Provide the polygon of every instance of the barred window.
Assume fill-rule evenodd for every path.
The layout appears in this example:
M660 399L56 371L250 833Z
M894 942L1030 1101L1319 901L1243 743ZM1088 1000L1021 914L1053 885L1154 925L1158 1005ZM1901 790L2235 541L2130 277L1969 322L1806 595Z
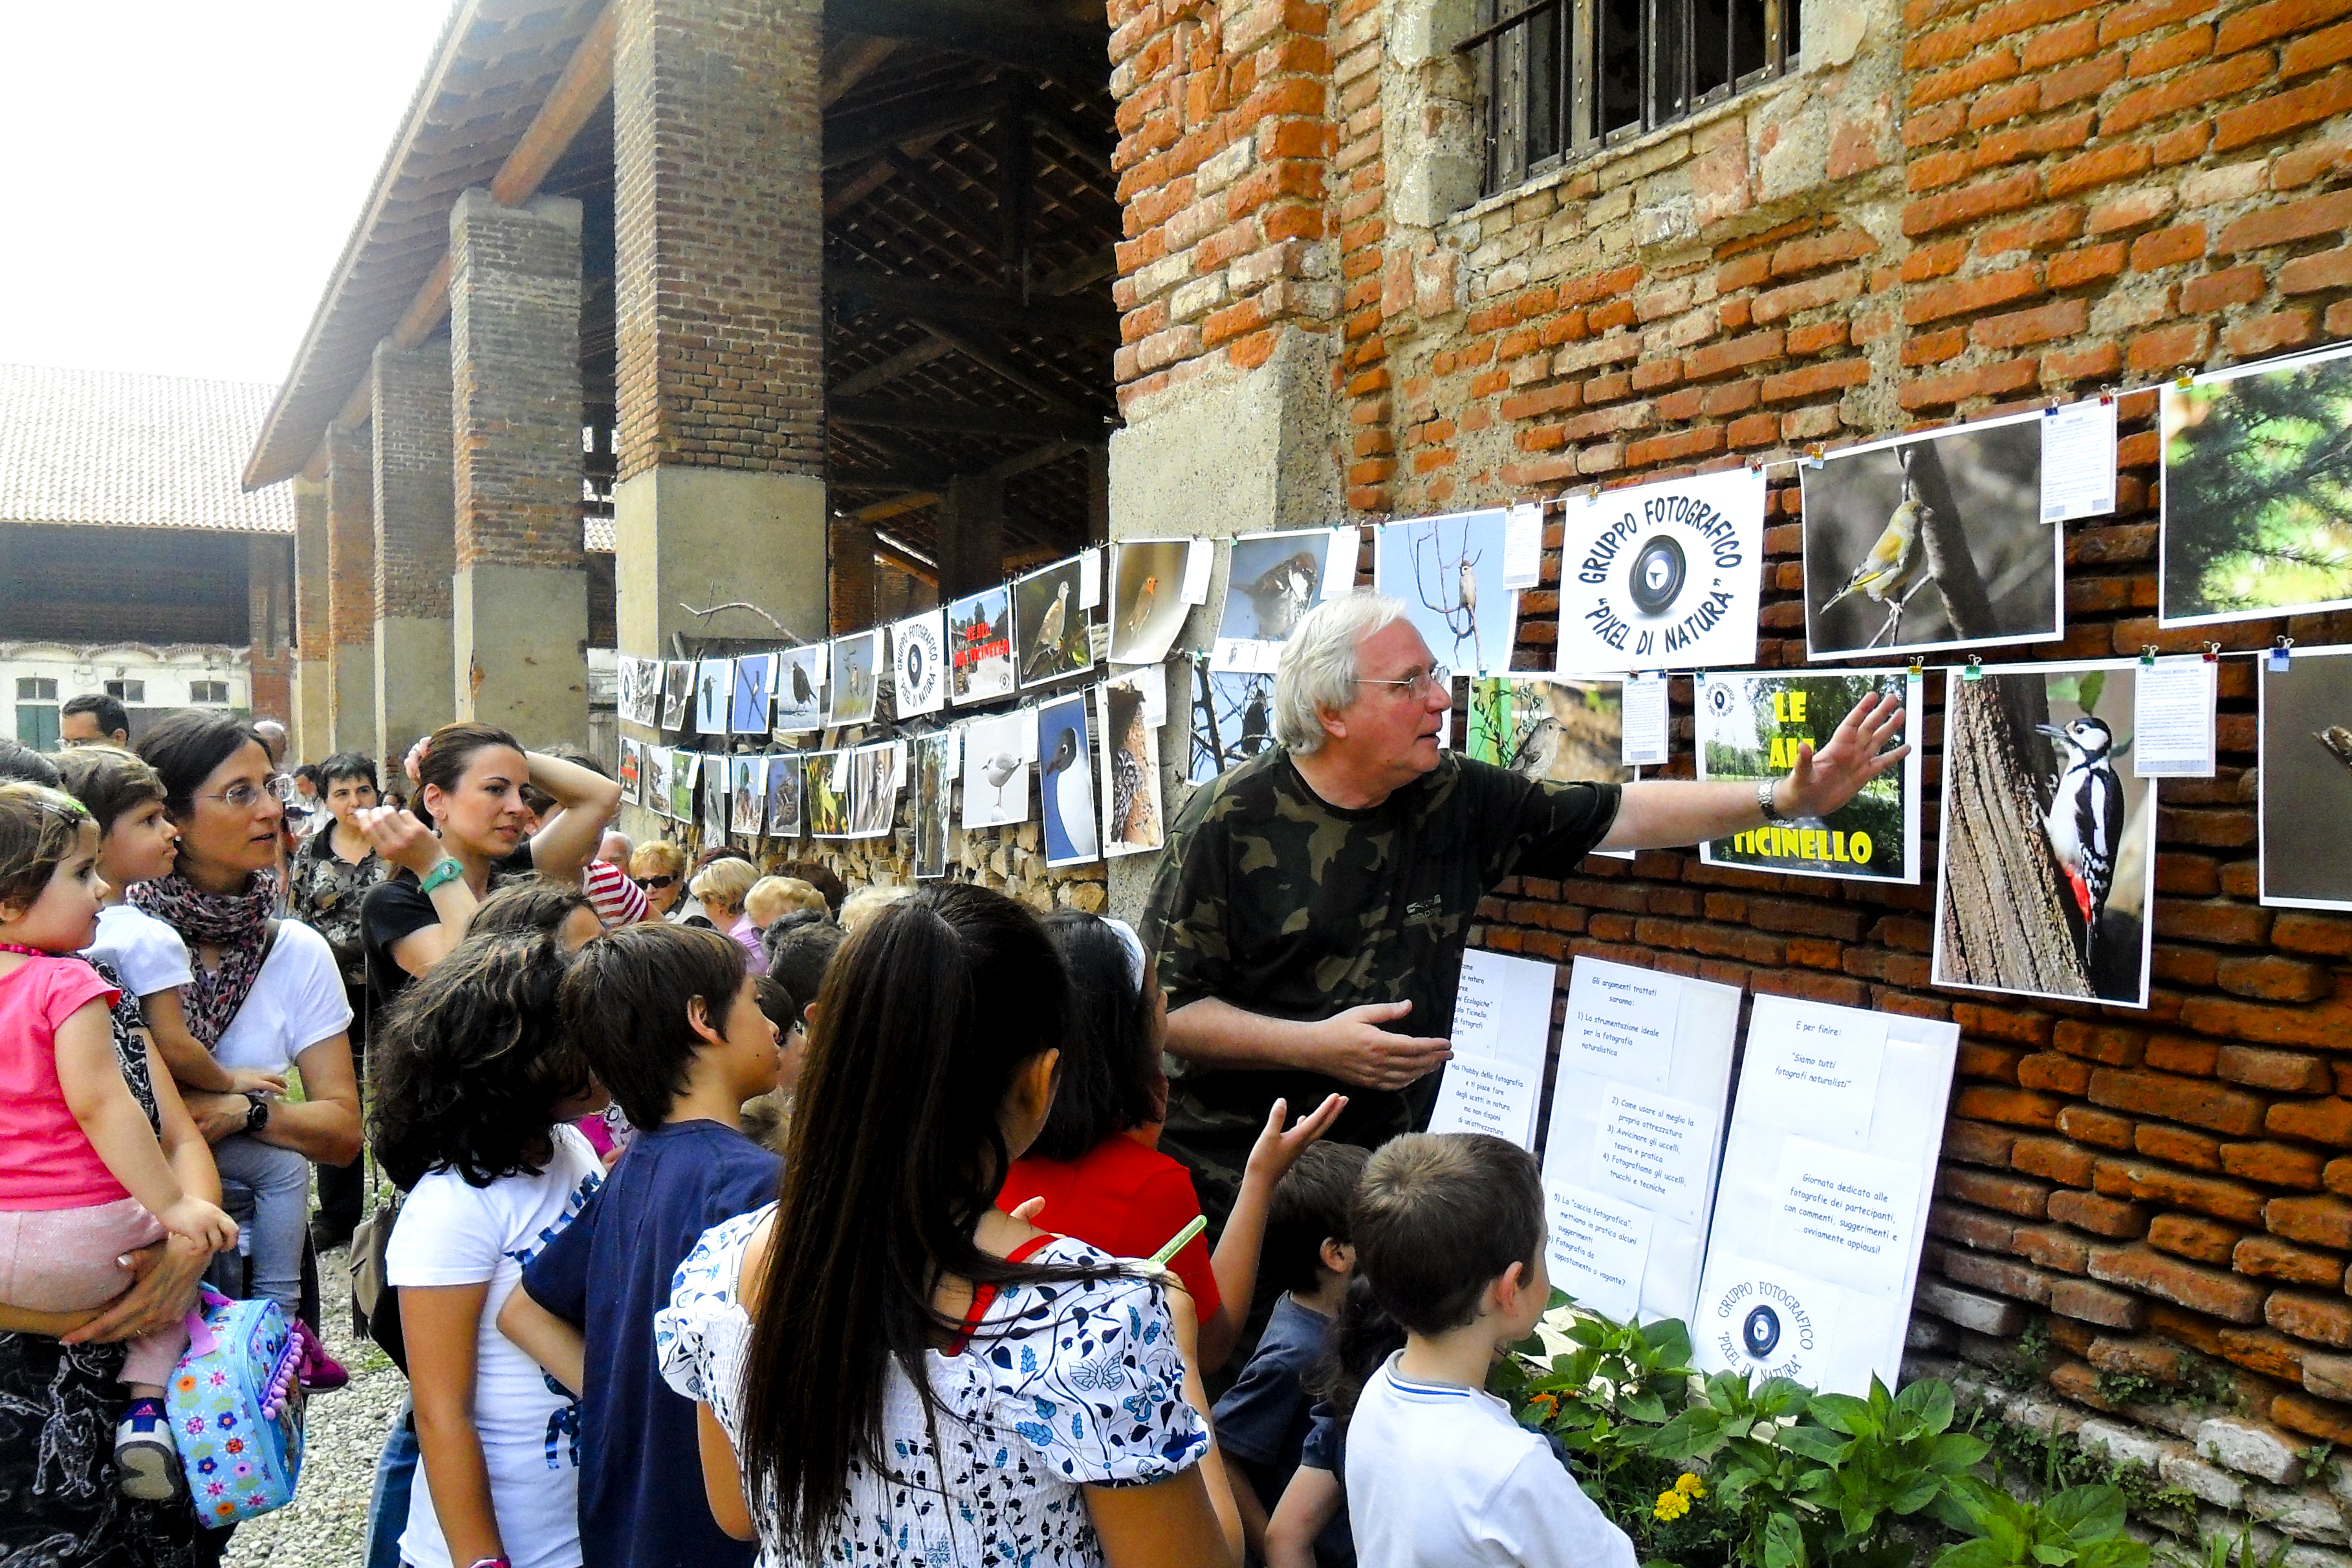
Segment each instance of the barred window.
M1484 108L1486 150L1483 191L1493 195L1600 148L1641 135L1784 73L1796 59L1801 0L1479 0L1480 28L1457 47L1475 56Z

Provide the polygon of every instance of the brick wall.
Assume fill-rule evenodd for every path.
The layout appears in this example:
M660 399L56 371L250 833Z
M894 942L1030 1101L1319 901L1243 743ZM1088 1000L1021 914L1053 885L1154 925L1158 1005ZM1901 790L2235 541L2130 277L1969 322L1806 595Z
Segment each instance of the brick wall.
M327 642L337 647L372 647L373 639L374 527L372 432L365 426L354 431L330 426L324 443L328 458L325 598Z
M810 474L823 473L822 231L818 88L823 7L814 0L614 0L621 7L614 66L616 321L619 346L619 479L625 479L659 463Z
M249 534L247 538L247 647L250 710L256 715L290 722L292 658L290 637L293 541L287 536Z
M414 351L403 351L387 341L376 348L371 370L373 418L373 477L378 547L374 563L373 615L445 619L452 616L451 578L455 568L451 362L449 340L439 337Z
M313 659L323 658L330 641L328 631L327 510L324 483L306 476L294 480L296 520L291 636L298 657Z
M1488 200L1434 201L1475 164L1469 73L1412 0L1268 1L1224 23L1174 5L1113 5L1125 196L1123 402L1135 421L1160 392L1213 363L1246 365L1265 321L1336 334L1339 410L1328 441L1356 515L1372 521L1773 457L2352 336L2352 5L2344 0L1874 0L1808 8L1802 71ZM1922 1349L1993 1358L2039 1317L2067 1431L2132 1390L2220 1379L2268 1483L2276 1454L2352 1435L2352 920L2256 904L2252 670L2223 664L2217 777L2163 784L2153 1005L2146 1012L1939 993L1927 985L1932 893L1710 869L1685 853L1594 862L1570 881L1508 883L1485 909L1475 941L1559 962L1587 952L1776 993L1958 1021L1964 1037L1916 1332ZM2156 398L2122 398L2118 512L2067 526L2067 637L2004 656L2034 658L2263 646L2283 632L2307 645L2352 640L2352 616L2316 616L2163 635L2155 629ZM1760 664L1802 663L1797 486L1773 484ZM1522 595L1521 668L1550 666L1558 601L1549 586ZM2128 1415L2178 1450L2217 1415L2143 1396ZM2301 1540L2344 1543L2344 1521L2323 1491L2299 1527ZM1678 773L1690 771L1689 681L1676 681ZM1939 780L1940 683L1930 682L1927 779ZM1345 295L1328 313L1314 291L1326 256Z

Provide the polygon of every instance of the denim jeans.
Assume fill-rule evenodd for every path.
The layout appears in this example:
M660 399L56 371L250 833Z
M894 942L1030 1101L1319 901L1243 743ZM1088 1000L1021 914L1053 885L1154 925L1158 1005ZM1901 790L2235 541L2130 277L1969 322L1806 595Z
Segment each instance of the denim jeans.
M255 1295L277 1301L290 1321L299 1311L303 1253L308 1240L310 1160L299 1152L266 1143L240 1133L214 1145L213 1153L224 1184L225 1205L241 1227L239 1251L250 1258Z
M401 1568L400 1541L408 1518L410 1496L419 1459L419 1448L414 1427L413 1399L404 1397L390 1426L376 1467L367 1521L362 1568Z

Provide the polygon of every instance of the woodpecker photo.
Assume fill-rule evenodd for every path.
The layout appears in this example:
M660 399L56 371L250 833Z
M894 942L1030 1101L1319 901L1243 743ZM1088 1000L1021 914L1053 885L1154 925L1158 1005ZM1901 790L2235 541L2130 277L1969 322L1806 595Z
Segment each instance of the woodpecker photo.
M2049 844L2066 877L2084 928L2083 961L2088 971L2099 938L2100 920L2112 885L2125 824L2124 790L2113 763L2114 735L2106 723L2088 715L2061 726L2038 724L2036 731L2051 739L2063 762L2043 823Z

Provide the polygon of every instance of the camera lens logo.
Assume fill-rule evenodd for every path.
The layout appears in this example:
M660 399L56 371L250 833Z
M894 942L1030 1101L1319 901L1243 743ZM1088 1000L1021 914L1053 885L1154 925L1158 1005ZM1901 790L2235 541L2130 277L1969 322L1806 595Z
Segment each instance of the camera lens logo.
M1629 571L1628 590L1633 604L1643 615L1657 616L1669 608L1679 595L1688 574L1687 562L1680 543L1670 536L1661 534L1651 538L1636 554Z
M1706 691L1706 699L1710 711L1717 717L1727 717L1737 705L1737 700L1730 682L1720 680L1704 681Z
M1769 1358L1781 1337L1781 1327L1778 1315L1769 1305L1759 1305L1751 1310L1743 1321L1742 1337L1746 1351L1753 1359L1763 1360Z

